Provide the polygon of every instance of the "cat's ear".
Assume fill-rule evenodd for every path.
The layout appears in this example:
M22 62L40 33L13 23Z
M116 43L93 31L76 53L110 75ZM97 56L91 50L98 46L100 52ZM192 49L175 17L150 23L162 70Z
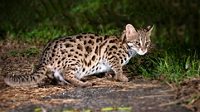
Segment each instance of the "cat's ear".
M126 35L127 38L133 36L137 34L136 30L135 29L131 24L127 24L125 29Z
M137 34L136 30L135 29L131 24L127 24L123 33L122 38L122 42L126 42L133 39Z
M135 29L131 24L127 24L124 31L123 32L122 37L121 38L123 43L127 42L128 41L133 39L131 38L134 38L137 34L136 30Z
M153 25L151 26L147 26L146 30L147 28L147 35L150 36L152 31L154 27Z

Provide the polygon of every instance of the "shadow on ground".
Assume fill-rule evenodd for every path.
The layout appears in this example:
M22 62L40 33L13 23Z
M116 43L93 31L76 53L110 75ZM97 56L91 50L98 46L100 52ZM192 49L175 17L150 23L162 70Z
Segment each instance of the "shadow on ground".
M104 78L98 79L89 80L95 82L96 86L84 88L75 87L71 86L56 86L51 85L47 87L33 88L11 88L7 87L0 92L1 97L0 99L2 102L0 105L2 109L8 108L15 112L30 111L35 111L39 109L50 111L59 111L70 110L72 109L78 111L90 110L95 111L103 111L103 109L119 110L120 109L128 111L141 112L156 112L154 111L170 112L174 111L179 112L189 112L189 109L187 109L181 105L175 104L171 104L171 102L174 102L176 97L174 93L175 91L165 85L159 84L153 84L148 81L144 81L140 80L139 82L133 82L125 83L110 81Z

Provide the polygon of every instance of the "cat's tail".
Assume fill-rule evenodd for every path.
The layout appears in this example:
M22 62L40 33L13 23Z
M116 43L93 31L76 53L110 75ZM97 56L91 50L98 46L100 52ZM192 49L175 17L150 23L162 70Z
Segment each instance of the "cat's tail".
M37 87L40 82L48 76L46 76L47 70L47 68L43 66L41 66L31 74L23 75L16 75L6 76L4 79L5 83L10 86L13 87Z

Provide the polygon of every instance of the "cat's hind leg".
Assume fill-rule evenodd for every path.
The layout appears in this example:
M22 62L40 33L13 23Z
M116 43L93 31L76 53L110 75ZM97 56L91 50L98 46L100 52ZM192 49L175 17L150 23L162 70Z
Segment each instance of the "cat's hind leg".
M64 79L72 84L76 86L86 87L87 86L92 86L92 83L88 82L84 82L80 80L76 77L74 73L75 73L73 68L65 68L63 75Z

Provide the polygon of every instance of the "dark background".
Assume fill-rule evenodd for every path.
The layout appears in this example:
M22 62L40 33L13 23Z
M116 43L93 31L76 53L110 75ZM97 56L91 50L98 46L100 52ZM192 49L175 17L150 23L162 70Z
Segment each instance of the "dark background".
M19 38L23 36L25 38L38 38L34 35L22 35L33 30L38 29L43 30L43 28L53 28L62 32L66 32L63 34L73 34L83 32L96 32L101 33L120 34L126 24L130 23L137 27L143 27L149 25L154 25L155 27L153 38L159 47L164 48L176 47L178 49L192 49L199 50L200 46L200 40L199 36L200 32L199 25L200 27L200 17L199 0L108 0L41 0L0 0L0 35L2 39L8 37L8 34L14 34L17 36L14 38Z

